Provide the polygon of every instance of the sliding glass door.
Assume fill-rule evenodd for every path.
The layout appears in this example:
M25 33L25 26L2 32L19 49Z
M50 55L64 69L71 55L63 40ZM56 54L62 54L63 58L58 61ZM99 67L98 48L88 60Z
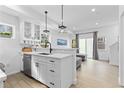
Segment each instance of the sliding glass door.
M84 54L86 54L86 39L79 39L79 53Z
M87 38L85 39L79 39L79 53L83 54L87 56L87 58L92 58L93 52L93 38Z
M86 50L87 58L92 58L93 56L93 38L89 38L85 40L87 41L86 48L87 46Z

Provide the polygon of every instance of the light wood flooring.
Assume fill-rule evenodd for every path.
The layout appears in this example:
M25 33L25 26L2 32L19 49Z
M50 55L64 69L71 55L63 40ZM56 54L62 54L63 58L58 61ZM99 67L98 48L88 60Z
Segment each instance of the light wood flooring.
M93 60L89 60L85 62L82 62L81 69L80 67L77 71L77 84L71 86L71 88L117 88L119 87L118 82L118 67L116 66L111 65L106 62L97 61ZM18 73L13 75L8 76L8 78L5 83L5 87L8 88L47 88L46 86L39 82L33 79L28 77L22 73Z

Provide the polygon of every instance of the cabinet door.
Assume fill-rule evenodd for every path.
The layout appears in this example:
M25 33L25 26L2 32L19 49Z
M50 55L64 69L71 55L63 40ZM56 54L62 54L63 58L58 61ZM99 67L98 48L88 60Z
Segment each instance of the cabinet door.
M34 39L36 40L40 40L40 25L38 25L34 24Z
M43 62L40 62L38 65L38 80L43 83L46 84L47 80L46 70L47 68L47 64Z
M29 39L31 39L32 35L32 30L31 32L32 28L31 23L29 22L24 22L24 38Z
M32 62L32 69L31 67L32 71L32 77L36 79L37 81L38 77L38 63L34 62Z

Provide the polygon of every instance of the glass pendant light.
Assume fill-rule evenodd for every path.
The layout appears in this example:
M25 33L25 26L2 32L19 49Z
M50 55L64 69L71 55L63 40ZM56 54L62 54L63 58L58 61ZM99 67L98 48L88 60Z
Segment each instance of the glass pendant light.
M63 14L63 5L61 5L61 25L58 26L59 30L59 32L64 33L66 28L67 28L64 24L64 22L63 17L64 19Z
M45 33L47 33L51 31L47 30L47 13L49 12L45 11L45 30L42 31Z

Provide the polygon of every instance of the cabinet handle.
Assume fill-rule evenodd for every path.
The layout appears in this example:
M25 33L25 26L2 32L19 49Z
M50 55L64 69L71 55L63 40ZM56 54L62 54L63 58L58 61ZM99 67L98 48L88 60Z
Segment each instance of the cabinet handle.
M52 82L50 82L51 85L56 85Z
M51 72L56 72L53 70L48 70Z
M51 60L50 60L50 62L56 62Z
M39 63L35 63L36 67L40 66L39 65Z

